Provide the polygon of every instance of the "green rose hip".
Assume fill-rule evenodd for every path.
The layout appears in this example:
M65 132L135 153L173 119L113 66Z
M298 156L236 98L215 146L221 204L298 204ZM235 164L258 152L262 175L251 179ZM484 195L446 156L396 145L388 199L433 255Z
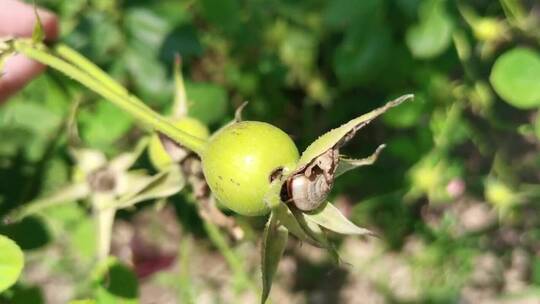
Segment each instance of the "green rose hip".
M270 210L262 200L269 189L273 174L280 171L287 172L294 168L299 157L298 151L294 143L288 135L278 128L264 122L244 121L227 126L220 130L210 138L206 149L202 156L203 170L207 181L213 193L222 205L242 215L255 216L267 214Z

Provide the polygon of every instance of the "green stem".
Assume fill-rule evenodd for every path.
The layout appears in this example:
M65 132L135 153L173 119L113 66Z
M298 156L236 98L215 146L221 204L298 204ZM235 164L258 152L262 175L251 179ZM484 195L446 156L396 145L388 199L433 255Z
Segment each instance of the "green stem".
M129 95L119 94L88 74L75 67L71 64L51 54L46 50L42 49L22 40L17 40L14 44L14 49L28 57L53 68L74 79L111 102L137 119L176 141L183 146L191 150L200 156L204 151L207 142L178 129L166 119L141 102Z
M117 94L121 95L130 96L127 90L115 80L93 63L85 57L76 51L66 45L62 44L59 44L54 47L56 53L71 63L87 73L92 76Z

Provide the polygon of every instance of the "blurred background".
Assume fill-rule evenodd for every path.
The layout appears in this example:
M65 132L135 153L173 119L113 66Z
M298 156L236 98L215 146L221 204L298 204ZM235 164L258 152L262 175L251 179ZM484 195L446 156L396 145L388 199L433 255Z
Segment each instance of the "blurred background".
M61 24L61 41L82 52L155 109L165 114L173 101L172 69L175 52L182 55L188 97L192 102L189 113L215 129L231 120L241 102L250 101L242 117L272 123L291 135L301 150L323 133L404 93L415 93L416 99L391 111L359 133L342 152L355 157L367 157L381 142L388 145L375 165L350 172L337 180L330 199L355 223L379 232L380 239L335 238L343 263L335 266L325 251L291 239L278 269L271 295L272 303L540 303L540 114L540 2L533 0L361 0L202 0L198 1L88 0L36 0L37 4L58 13ZM113 253L132 262L132 267L116 267L110 276L119 279L117 290L127 298L145 303L257 303L260 283L258 247L265 219L236 217L246 236L240 241L232 241L225 233L207 228L198 215L188 190L158 206L150 201L118 214L113 233ZM72 180L75 166L68 149L75 144L101 151L111 158L134 148L137 139L144 135L129 116L59 73L50 70L0 109L0 217L20 205L57 189ZM26 267L18 284L0 297L0 303L64 303L102 293L95 264L95 232L87 204L64 205L14 224L1 224L0 231L15 240L26 252ZM65 127L70 120L77 126L77 144ZM145 154L134 168L153 170Z

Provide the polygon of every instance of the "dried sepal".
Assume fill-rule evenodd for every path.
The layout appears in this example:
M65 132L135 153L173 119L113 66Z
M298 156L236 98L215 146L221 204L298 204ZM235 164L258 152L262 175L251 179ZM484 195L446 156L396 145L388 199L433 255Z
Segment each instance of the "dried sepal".
M243 119L242 115L243 111L248 104L249 103L248 101L244 101L235 111L234 119L229 122L220 128L220 130L222 129L224 129L232 125L243 121ZM218 130L216 133L219 131L219 130Z
M317 209L321 204L325 202L328 195L333 185L335 172L339 161L339 154L338 150L330 149L317 157L306 166L296 171L290 176L288 176L285 184L286 196L287 201L293 204L299 209L303 211L309 211Z
M368 229L362 228L357 226L351 222L331 203L327 202L320 208L312 212L308 213L304 213L303 215L307 220L317 224L324 228L337 233L351 235L376 235Z
M336 178L341 175L349 171L362 166L366 166L371 165L376 162L380 153L387 145L382 144L375 150L373 154L368 157L360 159L354 159L343 157L340 158L339 163L336 170L335 175Z
M261 298L261 303L264 304L267 299L271 289L272 281L273 277L276 273L279 262L284 252L288 237L288 231L284 226L280 225L276 216L272 213L265 228L261 248L261 253L262 265L261 269L263 286Z
M160 142L164 149L165 150L172 161L172 163L178 163L184 159L185 159L188 154L189 156L190 151L184 148L179 144L175 141L167 136L161 133L158 133L158 137Z
M235 111L235 121L238 122L242 121L242 115L244 108L248 105L248 101L244 101Z
M296 168L300 169L306 166L320 155L331 149L338 149L354 137L357 131L391 108L395 107L407 100L412 99L414 95L408 94L400 97L387 103L387 104L368 113L362 115L350 121L345 124L322 135L310 145L307 148L302 154Z

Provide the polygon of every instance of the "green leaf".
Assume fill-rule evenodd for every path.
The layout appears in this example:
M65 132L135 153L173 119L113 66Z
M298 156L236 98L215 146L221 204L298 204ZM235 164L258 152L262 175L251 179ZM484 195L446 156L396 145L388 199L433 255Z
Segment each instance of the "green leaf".
M517 108L524 109L534 108L540 106L540 54L532 49L520 47L508 51L497 58L491 72L490 81L498 95L509 104Z
M214 24L217 28L221 29L228 33L231 33L235 31L239 28L241 18L240 14L241 10L240 4L238 0L202 0L200 3L202 7L203 14L209 22Z
M79 300L73 300L68 303L69 304L94 304L98 303L94 300L90 299L83 299Z
M20 275L23 268L24 260L23 253L19 247L15 242L8 238L4 236L0 235L0 293L2 292L14 284L18 279Z
M127 304L138 303L138 283L137 278L131 269L124 265L114 258L108 258L99 264L94 271L93 279L95 286L95 294L96 302L104 304L114 304L112 303Z
M219 122L224 118L227 108L227 93L223 87L208 83L193 83L187 82L186 87L188 99L190 103L188 112L190 117L197 118L206 125Z
M80 219L76 224L69 228L70 238L71 251L76 254L77 257L80 262L88 264L91 262L95 262L96 253L97 249L97 237L96 233L97 227L96 223L93 218L89 217L85 213L85 217Z
M356 235L374 235L374 233L367 229L363 228L357 226L351 222L331 203L328 202L320 208L310 213L304 213L305 218L327 229L341 234Z
M133 119L127 114L111 103L109 102L100 101L96 105L95 112L91 113L87 112L82 112L80 116L81 126L81 136L84 142L92 147L107 151L112 146L133 126Z
M158 15L150 10L139 7L135 7L126 11L124 18L124 25L129 37L129 43L134 46L146 48L147 54L151 57L156 57L165 40L167 33L172 29L170 24Z
M270 218L265 228L261 250L262 248L262 273L263 289L261 299L261 303L265 303L271 290L272 280L275 273L276 273L279 262L284 252L288 237L288 232L286 228L277 223L277 217L273 214L271 214Z
M389 109L397 106L407 100L412 99L414 95L408 94L389 102L383 106L360 116L350 121L343 125L324 134L311 144L307 148L302 154L296 169L302 168L311 162L315 158L337 145L342 145L352 138L357 131L385 112Z
M406 41L407 45L414 57L423 59L435 57L439 55L449 47L452 37L453 26L452 22L445 9L446 2L439 0L430 0L422 3L419 13L420 21L418 24L409 28L406 34Z
M353 87L359 85L366 85L381 77L388 78L388 75L382 72L388 70L389 64L388 58L395 56L392 52L396 50L392 40L392 34L389 28L382 26L378 27L372 27L367 31L363 28L360 30L349 31L343 42L337 48L333 59L335 72L341 84L349 87Z

